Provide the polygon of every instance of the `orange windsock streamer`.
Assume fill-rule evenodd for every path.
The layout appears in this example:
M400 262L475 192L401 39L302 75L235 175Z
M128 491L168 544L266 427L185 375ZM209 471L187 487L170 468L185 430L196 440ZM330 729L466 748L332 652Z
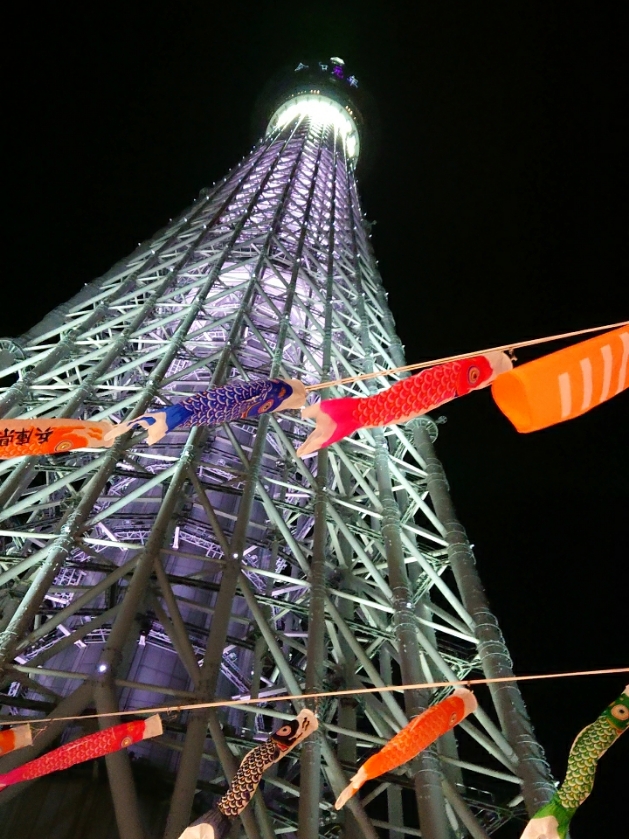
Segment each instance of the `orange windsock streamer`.
M341 793L335 803L335 809L338 810L361 788L364 783L396 768L416 757L419 753L460 722L477 708L477 703L473 693L466 688L456 688L452 694L444 700L431 707L415 718L399 732L377 753L368 759L351 779L349 784Z
M492 386L492 396L500 409L521 433L536 431L581 415L629 387L628 363L629 359L629 326L617 329L517 367L497 377Z
M28 746L32 744L32 737L30 725L24 724L0 731L0 756L14 750Z

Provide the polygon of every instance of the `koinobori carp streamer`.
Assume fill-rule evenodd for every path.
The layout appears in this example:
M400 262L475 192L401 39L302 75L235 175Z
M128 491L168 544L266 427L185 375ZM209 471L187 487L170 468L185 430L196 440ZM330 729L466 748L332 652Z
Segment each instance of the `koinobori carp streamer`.
M596 769L599 760L629 726L629 684L622 694L608 706L598 718L579 733L571 747L565 779L547 804L540 808L527 825L520 839L566 839L570 823L576 811L589 795L593 788ZM604 823L601 823L600 837L605 836Z
M297 455L305 457L350 435L360 428L371 428L402 423L428 412L456 398L489 385L496 377L512 368L512 361L505 352L492 352L468 358L444 363L423 370L374 395L366 397L347 397L321 401L309 406L302 411L302 417L316 419L316 428L297 450Z
M59 454L81 448L98 448L110 445L105 439L105 435L114 427L109 421L95 421L70 418L42 418L0 419L0 458L6 459L15 457Z
M477 708L477 702L473 693L465 688L456 688L450 696L434 705L415 718L392 738L381 750L367 760L361 767L335 801L335 809L339 810L366 782L394 769L411 760L440 737L459 723Z
M147 429L147 441L150 446L176 428L187 428L200 425L213 426L239 419L255 417L266 413L301 408L306 402L306 390L300 380L260 379L249 381L234 381L195 394L162 410L147 413L113 426L107 438L110 444L117 437L130 430L140 428Z
M216 806L207 812L185 830L178 839L224 839L236 818L250 802L266 770L285 756L300 743L316 731L318 727L317 717L308 709L303 709L298 716L275 731L266 742L256 747L245 755L225 795L221 797Z
M32 734L30 724L22 724L0 731L0 756L12 751L32 745Z
M77 739L61 746L0 776L0 789L22 781L32 780L55 771L66 769L76 764L99 757L127 747L139 741L160 735L162 731L161 717L154 715L145 720L141 720L120 724Z

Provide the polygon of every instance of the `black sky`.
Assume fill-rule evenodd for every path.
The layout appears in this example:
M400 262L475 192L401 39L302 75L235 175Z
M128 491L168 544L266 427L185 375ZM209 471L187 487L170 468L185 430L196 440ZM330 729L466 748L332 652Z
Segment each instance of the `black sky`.
M249 151L256 134L251 115L266 81L284 65L293 66L305 56L341 55L371 95L377 111L369 165L360 174L364 210L376 223L373 242L409 362L629 319L627 264L627 127L624 115L627 22L619 10L624 4L535 2L431 3L281 2L238 3L160 2L39 5L15 8L5 30L4 114L10 149L4 159L4 239L0 335L20 334L157 230ZM529 436L517 435L484 392L446 406L438 444L459 513L475 545L480 571L514 659L519 674L627 666L629 396L624 394L581 419ZM571 741L629 681L619 676L524 684L523 689L538 734L557 777L562 778ZM573 820L573 839L626 835L628 822L629 736L602 759L593 795ZM521 362L542 354L532 350L518 353Z

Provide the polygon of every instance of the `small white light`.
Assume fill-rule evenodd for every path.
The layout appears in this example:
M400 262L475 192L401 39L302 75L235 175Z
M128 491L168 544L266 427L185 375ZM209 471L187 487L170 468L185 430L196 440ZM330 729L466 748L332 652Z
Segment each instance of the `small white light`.
M97 668L98 672L103 673L107 671L107 665L104 663L100 663Z

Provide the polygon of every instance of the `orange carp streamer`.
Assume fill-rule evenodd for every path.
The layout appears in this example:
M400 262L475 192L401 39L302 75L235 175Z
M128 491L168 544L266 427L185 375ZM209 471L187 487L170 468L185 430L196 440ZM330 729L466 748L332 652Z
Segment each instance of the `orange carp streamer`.
M492 386L492 395L497 405L521 434L536 431L579 416L623 391L629 386L628 364L629 358L629 326L612 331L522 365L497 377Z
M466 688L456 688L452 694L444 700L431 707L415 718L399 732L377 753L368 759L351 779L349 785L341 792L334 805L336 810L341 809L344 805L366 782L394 769L411 760L440 737L459 723L469 714L476 710L477 702L473 693Z
M481 355L437 365L400 381L384 391L365 398L348 397L317 402L302 411L302 417L316 419L316 428L297 450L297 456L305 457L346 437L361 428L370 428L402 423L426 413L447 402L488 385L499 375L511 369L513 363L504 352L492 352Z
M76 764L100 757L127 747L139 741L160 735L163 731L160 715L155 715L146 719L120 724L73 741L10 771L0 776L0 789L22 781L32 780L55 771L66 769Z
M0 756L12 751L28 746L32 745L32 735L30 725L24 724L0 731Z
M4 459L29 455L33 456L61 453L85 447L94 448L112 445L104 440L105 436L114 426L108 421L92 421L69 418L45 418L0 419L0 458Z

